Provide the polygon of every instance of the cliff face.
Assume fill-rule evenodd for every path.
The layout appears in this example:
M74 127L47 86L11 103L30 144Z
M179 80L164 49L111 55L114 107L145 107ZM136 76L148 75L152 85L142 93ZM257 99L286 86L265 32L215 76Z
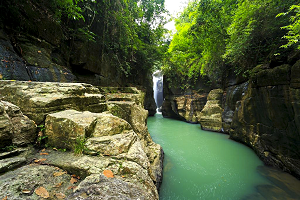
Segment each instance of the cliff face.
M246 84L234 87L244 90L239 96L240 100L236 101L235 107L233 115L228 110L223 113L223 116L232 116L232 122L230 123L230 117L223 118L226 125L226 131L228 131L232 139L242 142L253 148L265 163L281 168L293 174L299 178L300 176L300 149L299 145L300 141L300 84L299 80L300 64L299 60L294 66L287 65L283 65L272 69L258 70L258 72L252 75L246 88ZM227 98L235 98L232 89L227 94ZM228 129L229 123L231 127Z
M175 87L170 86L168 82L164 81L163 89L164 97L164 101L162 107L162 113L164 117L169 117L178 119L186 121L192 123L198 123L200 118L199 119L200 113L204 107L207 101L207 96L210 90L210 88L205 81L200 79L197 83L197 85L194 90L190 89L179 89ZM165 77L164 80L168 80Z
M119 87L130 86L137 86L146 92L146 97L145 108L149 110L149 114L153 115L156 109L153 95L151 75L141 70L132 72L133 75L126 76L113 61L112 56L109 52L104 52L104 47L100 40L91 41L84 38L82 34L72 35L68 31L69 27L65 27L64 23L60 23L53 17L55 14L51 7L51 2L43 0L38 2L29 0L13 1L3 0L0 4L3 12L0 18L0 80L10 80L62 82L83 82L101 86L115 86ZM101 38L102 31L101 16L96 15L93 25L89 28ZM71 28L79 26L82 22L76 21L70 24Z
M266 164L278 167L300 178L300 85L300 59L295 63L295 58L287 64L271 68L264 66L257 66L252 72L250 79L243 82L233 77L227 77L227 86L223 92L219 89L211 91L207 98L206 104L198 110L194 122L200 123L203 129L207 130L223 132L229 134L230 138L243 143L251 147ZM190 121L189 115L184 114L190 109L182 109L184 105L184 108L195 108L192 103L183 98L181 101L176 101L179 97L173 97L170 102L168 94L165 98L164 105L171 110L174 116L182 120ZM180 113L184 110L183 114Z

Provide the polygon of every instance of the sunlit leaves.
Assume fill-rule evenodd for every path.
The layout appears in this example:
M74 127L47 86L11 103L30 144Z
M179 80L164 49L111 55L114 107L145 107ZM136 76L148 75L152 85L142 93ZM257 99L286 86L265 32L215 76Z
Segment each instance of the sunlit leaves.
M290 18L290 24L282 27L282 29L284 29L288 30L287 34L283 37L288 40L288 43L284 45L283 45L280 47L287 48L296 44L298 49L300 49L300 4L297 5L292 5L287 13L281 13L276 16L278 17L283 16L290 13L293 13L291 17Z

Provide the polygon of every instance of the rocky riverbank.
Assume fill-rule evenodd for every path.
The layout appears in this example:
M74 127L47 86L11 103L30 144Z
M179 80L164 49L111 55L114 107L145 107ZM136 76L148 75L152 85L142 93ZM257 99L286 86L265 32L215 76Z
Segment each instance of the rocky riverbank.
M174 103L178 98L168 98L174 94L170 89L166 97L163 110L172 110L178 112L165 112L167 116L178 118L187 121L191 121L189 116L180 113L183 104L185 104L186 110L193 110L193 113L197 113L193 122L201 123L202 129L220 132L228 133L231 139L241 142L254 149L257 154L266 164L274 166L290 173L300 179L300 148L299 146L300 140L299 136L300 132L300 84L299 74L300 70L300 61L294 58L287 64L271 68L267 66L260 65L253 69L249 80L243 81L238 81L235 79L228 81L224 90L219 89L215 89L210 92L207 97L205 106L199 109L194 103L183 98L180 102ZM193 93L191 96L199 95L199 93Z
M148 112L143 108L146 94L135 88L95 87L89 84L75 83L60 83L17 81L0 81L0 113L1 117L0 124L1 152L0 159L0 197L10 199L40 199L40 197L54 199L83 199L90 198L141 199L158 199L158 190L162 177L162 168L163 152L161 147L153 142L147 129L146 120Z

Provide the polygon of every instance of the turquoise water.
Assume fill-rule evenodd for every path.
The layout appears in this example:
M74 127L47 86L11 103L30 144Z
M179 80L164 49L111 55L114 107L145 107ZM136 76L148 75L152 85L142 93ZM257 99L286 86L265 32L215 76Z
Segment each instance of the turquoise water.
M243 145L228 139L228 135L205 131L200 130L200 125L190 124L183 122L165 118L160 115L156 114L156 117L148 117L148 129L154 141L163 147L165 154L163 177L163 181L160 190L160 200L192 199L219 200L225 199L236 200L242 199L256 192L256 185L266 185L270 184L268 179L260 175L257 171L257 167L264 165L251 149Z

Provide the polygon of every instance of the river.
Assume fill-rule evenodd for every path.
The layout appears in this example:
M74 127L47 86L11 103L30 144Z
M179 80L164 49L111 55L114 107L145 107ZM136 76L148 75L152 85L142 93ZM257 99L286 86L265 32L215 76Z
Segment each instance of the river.
M163 177L163 181L160 190L160 200L185 200L193 200L195 199L216 200L265 199L296 199L300 198L300 185L298 180L288 174L264 166L262 162L251 149L237 142L228 139L228 135L201 130L199 124L190 124L172 119L164 118L160 114L156 114L155 117L149 117L147 122L149 131L154 141L163 147L165 154Z

